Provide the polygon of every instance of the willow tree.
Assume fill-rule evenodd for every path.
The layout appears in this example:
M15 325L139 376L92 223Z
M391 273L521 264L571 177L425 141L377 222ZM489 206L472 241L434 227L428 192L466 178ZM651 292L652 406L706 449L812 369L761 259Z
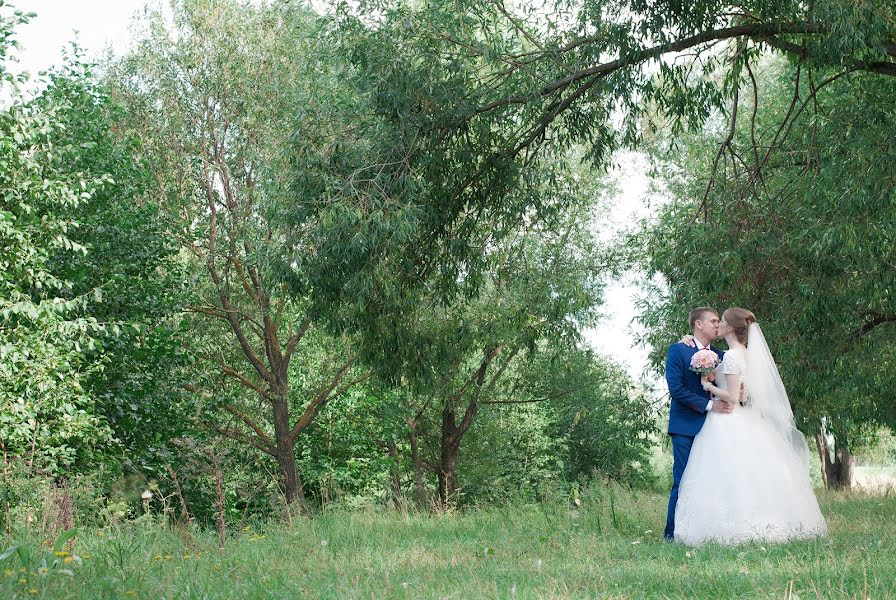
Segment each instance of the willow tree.
M714 149L711 183L724 160L747 175L750 188L763 186L770 157L798 128L799 119L816 114L818 92L858 74L886 82L896 76L896 12L891 1L878 0L860 4L839 0L805 3L786 0L767 2L575 2L560 0L528 8L499 1L459 0L455 2L363 3L355 10L343 8L340 30L358 69L358 78L371 93L373 106L384 121L401 125L387 142L391 155L374 178L396 198L411 188L414 202L420 207L417 253L407 260L413 273L438 272L445 288L481 281L476 276L457 278L459 263L471 274L487 268L474 237L481 223L500 233L515 216L540 207L532 198L510 194L528 169L551 168L573 144L583 144L594 167L604 169L616 148L643 144L646 133L699 131L711 115L724 114L731 125ZM788 103L773 115L772 133L755 145L751 165L740 152L731 152L737 126L743 127L748 94L761 59L780 57L794 64ZM867 316L844 340L856 332L872 332L888 322L891 313L873 305L860 313ZM843 94L861 104L862 90L844 87ZM761 135L747 126L752 139ZM774 214L775 201L766 208Z
M718 306L743 305L755 311L767 333L801 427L816 440L826 486L849 486L852 474L852 451L866 434L880 426L896 427L896 412L886 399L894 394L892 328L895 320L893 256L896 251L896 183L893 98L896 79L886 76L830 70L809 74L797 63L765 62L763 73L744 72L742 112L730 111L726 120L706 135L684 138L678 149L669 153L666 143L660 143L662 176L673 199L637 239L643 266L651 273L660 273L669 284L644 305L643 315L654 349L679 336L688 307L698 304ZM827 441L832 435L836 445L832 452Z
M488 266L477 293L448 304L439 302L437 288L433 282L431 300L418 303L402 326L407 367L408 395L415 400L408 404L412 461L416 469L419 501L421 468L437 476L438 501L442 506L457 503L458 461L462 441L473 426L480 411L494 405L512 405L518 401L510 375L539 356L574 352L581 340L581 329L594 323L602 299L603 281L610 263L607 253L595 245L588 215L590 204L585 204L551 220L528 219L517 231L483 247ZM552 193L563 195L563 186L558 186ZM483 449L470 448L473 454ZM546 187L541 193L552 194Z
M289 10L273 5L248 6L225 0L173 2L170 20L161 12L148 12L131 53L110 67L109 83L129 112L121 125L138 136L142 143L137 158L155 166L155 183L149 190L176 224L176 237L195 271L194 296L184 310L199 318L197 337L205 337L205 349L187 388L208 397L221 410L211 413L209 426L222 435L250 445L277 460L286 501L302 500L303 488L295 457L295 443L325 405L368 376L356 368L357 352L349 335L338 332L329 337L319 331L314 288L307 267L320 247L313 226L289 234L289 252L281 223L289 210L326 202L331 155L347 128L338 109L346 96L339 84L338 67L316 43L316 15L300 8ZM321 343L329 349L326 362L293 363L303 359L302 348L313 338L317 352ZM208 388L209 374L218 374L243 390L236 394ZM303 196L295 197L293 186L300 178L306 184Z
M700 124L735 95L740 75L759 53L784 55L801 64L807 73L829 66L834 72L859 71L890 76L896 73L896 16L891 2L878 0L860 5L837 1L801 3L784 0L764 3L707 1L693 2L546 2L530 8L486 0L462 0L445 2L362 2L354 11L344 6L338 20L340 39L358 69L353 74L371 98L370 106L384 121L396 124L392 135L383 137L383 153L390 158L368 176L385 196L408 198L420 208L417 225L420 244L413 264L419 273L442 269L446 286L454 280L454 258L464 258L474 267L481 264L469 239L481 222L499 231L516 215L539 206L529 198L509 194L526 168L551 167L572 145L583 144L593 165L603 169L617 147L637 144L650 126L661 126L677 133Z

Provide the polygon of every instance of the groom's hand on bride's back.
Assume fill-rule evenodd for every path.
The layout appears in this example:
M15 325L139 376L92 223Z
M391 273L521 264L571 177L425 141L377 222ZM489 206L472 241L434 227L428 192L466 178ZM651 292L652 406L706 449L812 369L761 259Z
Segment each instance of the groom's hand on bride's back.
M724 414L728 414L734 411L734 407L727 402L723 401L719 399L714 399L711 409L711 412L716 412Z

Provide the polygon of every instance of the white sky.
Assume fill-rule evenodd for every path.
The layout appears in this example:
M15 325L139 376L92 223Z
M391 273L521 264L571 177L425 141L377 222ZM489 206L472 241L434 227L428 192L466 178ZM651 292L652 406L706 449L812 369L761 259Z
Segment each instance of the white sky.
M146 4L146 0L9 0L10 5L25 12L34 12L38 15L27 25L18 29L18 38L23 48L19 56L23 69L35 72L61 62L61 49L71 41L76 39L89 53L98 54L109 45L119 52L126 50L129 37L128 27L131 17Z
M129 26L133 15L147 4L147 0L12 0L12 7L28 12L34 11L38 15L28 25L19 28L17 37L21 45L18 70L26 70L34 74L62 61L62 47L76 39L89 57L98 56L110 47L117 53L125 52L130 44ZM616 282L608 288L604 310L606 317L598 328L585 333L593 347L623 363L631 375L640 380L649 350L633 346L631 323L635 316L634 299L637 289L628 282ZM611 202L610 226L616 229L646 215L649 210L648 183L645 158L633 154L619 156L620 167L612 173L617 179L618 194Z

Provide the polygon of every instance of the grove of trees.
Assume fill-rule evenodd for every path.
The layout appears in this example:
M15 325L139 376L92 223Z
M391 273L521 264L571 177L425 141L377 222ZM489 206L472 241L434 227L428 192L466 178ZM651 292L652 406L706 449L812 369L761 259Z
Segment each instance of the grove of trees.
M517 498L538 499L602 477L639 487L658 483L649 460L664 418L623 368L588 348L582 333L598 322L608 281L633 268L651 282L640 315L656 353L683 334L689 307L748 305L765 325L801 426L817 442L828 486L848 483L852 452L882 428L896 427L891 372L896 184L896 13L890 2L549 2L532 7L495 1L365 2L319 7L289 1L175 0L165 9L148 8L136 24L129 52L92 64L73 46L63 64L33 83L10 72L16 29L33 17L0 4L0 132L0 448L3 454L2 498L7 529L31 526L48 496L84 495L94 515L124 515L147 487L186 520L311 512L334 499L439 508ZM601 243L596 232L607 226L608 170L623 147L649 152L667 202L623 238Z

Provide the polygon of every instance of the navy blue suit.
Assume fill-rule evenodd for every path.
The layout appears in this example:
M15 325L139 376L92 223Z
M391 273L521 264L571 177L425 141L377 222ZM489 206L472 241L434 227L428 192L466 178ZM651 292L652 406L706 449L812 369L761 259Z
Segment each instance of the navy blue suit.
M673 484L670 495L664 537L669 538L674 537L674 515L678 497L679 485L687 464L692 444L703 425L707 414L706 407L710 399L709 393L703 390L700 376L689 369L692 356L697 352L697 348L681 343L671 345L667 354L665 374L671 400L668 432L671 437L673 452ZM715 348L711 348L722 360L723 353Z

